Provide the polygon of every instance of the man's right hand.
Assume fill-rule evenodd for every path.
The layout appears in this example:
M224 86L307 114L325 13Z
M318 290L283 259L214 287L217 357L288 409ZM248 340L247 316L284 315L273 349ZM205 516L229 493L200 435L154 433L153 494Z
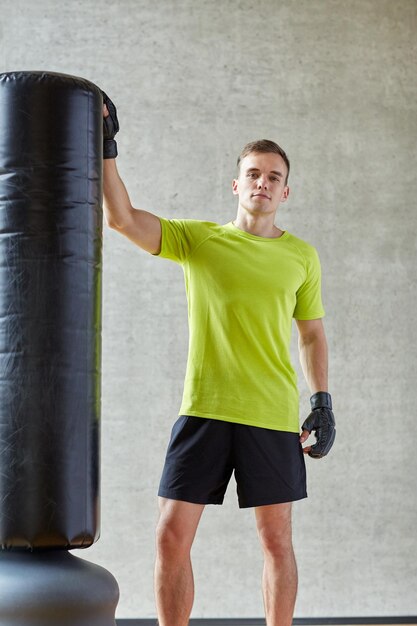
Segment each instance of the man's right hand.
M119 125L116 108L114 104L103 90L102 92L103 98L103 159L115 158L118 154L117 148L117 144L114 138L119 129Z

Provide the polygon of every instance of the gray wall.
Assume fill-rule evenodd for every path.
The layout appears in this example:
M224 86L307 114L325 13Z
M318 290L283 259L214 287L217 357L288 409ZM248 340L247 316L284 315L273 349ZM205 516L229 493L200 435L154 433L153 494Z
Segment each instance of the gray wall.
M292 165L290 201L280 209L275 223L317 246L322 261L325 320L330 352L330 384L338 426L338 441L329 458L319 462L308 459L309 499L294 506L295 541L300 579L296 616L417 615L416 463L414 435L416 396L416 173L417 106L415 74L417 11L416 0L229 0L95 1L1 0L0 49L1 71L42 69L80 75L100 85L117 104L121 126L118 164L134 205L167 217L189 217L225 223L235 217L237 199L230 193L236 155L247 141L265 137L279 141L288 152ZM96 545L80 555L106 567L118 578L121 589L118 617L147 617L155 615L152 586L157 487L169 431L179 409L187 350L187 313L181 268L169 261L151 257L115 232L104 229L103 310L102 537ZM194 617L262 616L261 563L252 510L239 511L232 483L224 506L207 508L193 549L197 590ZM293 357L299 373L302 416L307 414L309 394L298 364L294 330Z

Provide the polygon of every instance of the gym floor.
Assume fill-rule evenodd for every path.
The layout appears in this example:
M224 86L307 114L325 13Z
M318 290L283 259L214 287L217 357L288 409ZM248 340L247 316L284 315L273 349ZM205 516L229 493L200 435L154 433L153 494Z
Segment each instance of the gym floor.
M329 617L317 618L294 618L293 623L294 626L392 626L402 626L407 623L410 626L417 626L417 616L402 617L396 616L394 617L349 617L333 618ZM265 619L257 618L252 619L248 618L236 619L190 619L190 626L265 626ZM118 626L157 626L157 619L120 619L116 621Z

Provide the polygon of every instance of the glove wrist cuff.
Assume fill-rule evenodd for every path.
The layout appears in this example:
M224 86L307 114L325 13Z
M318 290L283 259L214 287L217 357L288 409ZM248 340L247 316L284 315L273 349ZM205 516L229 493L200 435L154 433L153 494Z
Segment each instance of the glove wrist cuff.
M117 146L117 142L113 139L104 139L103 144L103 157L104 159L109 158L116 158L118 154Z
M319 391L312 395L310 399L311 409L313 410L319 408L327 408L332 410L332 404L331 395L327 392Z

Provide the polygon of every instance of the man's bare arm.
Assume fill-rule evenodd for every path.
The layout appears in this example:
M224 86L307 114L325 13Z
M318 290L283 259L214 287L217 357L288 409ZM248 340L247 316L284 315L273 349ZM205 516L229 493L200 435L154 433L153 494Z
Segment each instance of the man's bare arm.
M143 249L153 254L159 253L161 246L161 226L159 218L155 215L146 211L133 208L125 186L118 172L115 159L118 153L117 144L114 138L119 129L119 125L116 107L104 91L103 93L103 177L104 213L107 225L124 235Z
M318 391L328 391L328 352L326 339L322 319L315 320L296 320L299 334L299 338L298 342L299 348L300 361L305 378L312 394Z
M137 245L154 255L160 252L161 244L161 226L159 218L155 215L144 210L134 208L131 203L125 186L118 172L115 159L105 159L103 162L103 170L104 180L103 184L104 204L104 213L107 225L124 235Z
M303 452L315 458L320 458L328 453L332 446L336 435L334 415L333 416L331 397L328 391L328 349L322 319L314 320L296 320L299 333L299 344L300 360L304 375L312 394L310 401L312 411L302 426L302 432L299 443L303 444L308 438L313 429L316 434L317 444L303 447Z

